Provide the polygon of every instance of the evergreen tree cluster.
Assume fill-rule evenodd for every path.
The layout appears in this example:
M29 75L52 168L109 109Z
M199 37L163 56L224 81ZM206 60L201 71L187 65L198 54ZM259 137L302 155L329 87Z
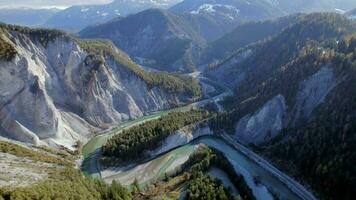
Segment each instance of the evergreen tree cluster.
M167 115L163 116L156 120L152 120L131 128L127 130L123 130L122 133L118 134L114 136L103 146L102 151L104 156L113 157L119 158L120 160L125 161L145 157L145 151L153 150L159 147L161 143L165 139L171 134L183 127L192 124L202 121L210 116L209 112L201 110L192 110L187 112L172 112Z
M7 41L4 38L6 33L3 28L0 27L0 60L9 61L10 61L16 56L17 52L15 48Z
M190 172L192 181L190 181L187 193L192 195L190 196L192 197L187 199L231 199L231 195L228 193L225 195L219 187L217 187L216 182L212 182L211 179L202 174L202 172L206 172L210 167L214 166L220 169L226 173L232 182L239 192L239 198L246 200L256 200L251 190L241 175L237 174L234 168L227 158L225 157L223 153L215 149L206 146L202 146L195 152L191 155L189 159L185 164L183 168ZM213 195L214 192L216 196Z
M0 188L0 199L9 200L21 200L44 199L79 200L132 200L131 195L126 188L114 181L109 185L101 181L87 178L82 175L79 171L72 168L65 168L65 169L55 172L47 179L30 186L22 188L16 188L12 189L6 188Z
M198 172L192 180L190 180L189 185L187 191L187 195L186 199L189 200L208 200L206 199L215 200L232 200L234 199L228 191L226 191L226 190L221 182L215 179L214 179L207 175L205 175L201 172Z
M32 38L36 41L40 42L41 45L46 48L50 42L52 42L56 39L60 37L68 39L70 39L71 36L63 31L54 29L33 28L24 27L15 25L7 24L1 24L0 22L0 28L4 31L15 31L20 33L29 35Z

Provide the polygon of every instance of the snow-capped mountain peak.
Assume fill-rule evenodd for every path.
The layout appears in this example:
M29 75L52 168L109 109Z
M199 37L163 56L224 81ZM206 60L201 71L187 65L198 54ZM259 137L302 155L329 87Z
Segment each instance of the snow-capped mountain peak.
M213 15L220 15L227 18L228 19L234 20L239 13L241 11L234 6L221 4L204 4L197 8L197 9L190 12L192 14L203 14L205 13Z

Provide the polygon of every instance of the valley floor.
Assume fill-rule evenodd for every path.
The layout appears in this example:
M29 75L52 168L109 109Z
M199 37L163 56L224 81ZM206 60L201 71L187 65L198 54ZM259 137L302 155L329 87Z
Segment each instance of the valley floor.
M179 167L187 160L189 156L194 150L196 145L200 143L216 148L229 155L230 161L236 165L236 171L242 174L258 200L274 199L273 195L277 195L282 199L286 199L290 200L295 199L315 200L315 197L306 190L299 184L275 168L270 167L266 167L261 163L269 163L259 158L255 158L253 153L248 149L229 140L231 139L223 136L224 140L211 138L199 140L198 139L192 143L174 150L166 153L149 161L138 164L133 164L129 166L121 166L102 170L98 161L100 154L99 147L105 143L113 134L119 134L121 130L140 124L148 120L156 119L170 111L158 113L139 119L124 124L92 139L88 144L84 146L84 155L87 156L83 166L83 171L95 177L100 177L109 182L116 180L129 187L137 177L143 187L151 182L155 182L161 177ZM201 101L179 109L180 110L188 110L192 107L204 105L212 100L216 102L220 100L225 96L231 93L228 91L206 100ZM254 182L255 177L261 178L262 184ZM230 144L233 148L226 149ZM246 164L241 165L241 161Z

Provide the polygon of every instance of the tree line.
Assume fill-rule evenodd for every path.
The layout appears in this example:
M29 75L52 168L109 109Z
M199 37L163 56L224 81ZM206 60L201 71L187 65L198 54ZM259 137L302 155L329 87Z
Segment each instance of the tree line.
M161 117L158 119L149 121L137 126L135 126L127 130L124 130L120 133L114 136L103 146L102 151L104 156L109 157L114 157L119 159L125 161L146 157L145 152L158 148L165 139L170 135L181 128L188 125L193 124L209 117L210 113L206 111L202 110L192 110L185 112L173 112Z

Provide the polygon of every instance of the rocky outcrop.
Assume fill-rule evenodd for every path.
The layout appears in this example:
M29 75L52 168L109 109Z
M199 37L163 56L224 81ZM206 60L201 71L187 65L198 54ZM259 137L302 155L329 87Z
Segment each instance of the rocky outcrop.
M63 35L53 38L46 43L30 34L9 30L6 34L6 40L16 49L17 55L9 62L0 60L0 125L2 133L11 138L36 144L44 140L47 144L62 145L70 148L77 140L84 141L89 138L91 130L105 127L111 124L141 116L148 112L169 108L173 102L178 103L188 99L184 94L175 94L157 86L148 85L146 81L135 73L129 67L109 56L92 54L82 49L75 40Z
M259 109L256 113L247 115L238 121L236 128L235 138L246 143L250 143L259 144L264 142L276 136L283 127L283 119L285 115L286 110L286 106L284 96L278 95L272 99L267 102L263 107Z

